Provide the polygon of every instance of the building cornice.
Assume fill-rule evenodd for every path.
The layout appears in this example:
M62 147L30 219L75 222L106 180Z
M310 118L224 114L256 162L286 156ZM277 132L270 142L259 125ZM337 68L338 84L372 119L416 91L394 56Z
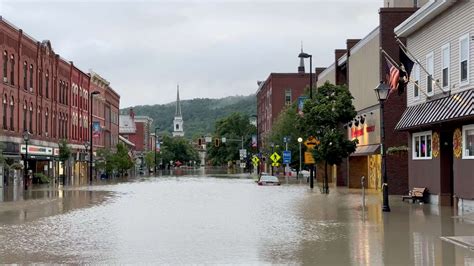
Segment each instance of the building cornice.
M398 26L394 30L395 34L400 37L406 37L422 27L452 5L459 1L456 0L430 0L430 2L426 4L414 13Z

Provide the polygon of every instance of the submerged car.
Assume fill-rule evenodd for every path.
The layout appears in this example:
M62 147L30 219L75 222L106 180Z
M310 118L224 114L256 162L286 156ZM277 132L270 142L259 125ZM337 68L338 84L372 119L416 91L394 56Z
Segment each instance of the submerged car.
M276 176L266 175L262 175L259 180L258 183L258 185L281 185L280 181L279 180Z

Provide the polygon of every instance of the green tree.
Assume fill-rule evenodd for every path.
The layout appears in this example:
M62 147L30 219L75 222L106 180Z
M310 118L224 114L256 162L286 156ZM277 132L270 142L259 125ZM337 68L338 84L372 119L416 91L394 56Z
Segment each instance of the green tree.
M122 177L126 172L127 170L131 169L134 165L134 164L129 155L129 151L123 143L118 143L116 146L116 153L112 155L112 160L113 164L118 172Z
M110 150L111 149L106 149L102 148L97 150L96 164L95 164L97 169L100 170L104 171L108 175L112 175L114 170L117 168L114 160L113 155Z
M71 155L71 150L66 139L61 139L58 144L59 148L59 161L62 163L64 171L63 180L63 184L65 184L68 168L66 162L70 159Z
M337 86L326 82L323 86L319 87L313 100L306 100L304 107L304 115L300 120L301 129L309 136L315 136L320 142L312 152L315 161L324 163L325 167L324 186L325 193L328 193L328 179L327 166L341 163L343 158L345 158L355 151L357 140L348 140L345 135L341 125L352 120L357 114L352 103L353 98L346 86Z
M181 137L177 137L163 136L163 143L161 147L161 154L159 158L163 159L163 163L166 165L171 161L176 162L174 161L179 161L182 163L193 161L199 161L199 156L197 150L195 149L190 141L186 139Z
M149 151L151 152L146 153L145 158L145 162L149 169L154 169L155 167L155 152L153 151ZM159 154L160 153L156 153L156 158L158 161L160 157Z
M226 139L226 143L221 143L217 148L213 142L208 145L207 152L208 159L212 165L223 165L228 162L239 159L239 151L242 147L242 139L243 141L243 148L248 150L249 152L256 149L251 147L251 139L252 135L256 134L256 127L249 122L249 116L241 113L235 112L226 117L216 121L215 127L214 138L219 138L220 141L224 136Z

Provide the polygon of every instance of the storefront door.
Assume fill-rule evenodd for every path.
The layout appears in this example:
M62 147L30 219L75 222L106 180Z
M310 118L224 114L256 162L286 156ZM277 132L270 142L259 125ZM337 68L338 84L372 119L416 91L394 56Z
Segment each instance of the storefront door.
M453 131L441 131L440 134L440 195L439 200L441 205L452 206L453 202Z

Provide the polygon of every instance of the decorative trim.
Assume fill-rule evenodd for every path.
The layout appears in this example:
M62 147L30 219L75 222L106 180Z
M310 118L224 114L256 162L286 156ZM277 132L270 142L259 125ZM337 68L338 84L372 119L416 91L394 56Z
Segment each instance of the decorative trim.
M439 156L440 148L440 143L439 136L437 132L434 132L432 135L432 154L434 158L437 158Z
M462 154L462 132L460 128L456 128L454 132L453 139L453 151L455 158L460 158Z

